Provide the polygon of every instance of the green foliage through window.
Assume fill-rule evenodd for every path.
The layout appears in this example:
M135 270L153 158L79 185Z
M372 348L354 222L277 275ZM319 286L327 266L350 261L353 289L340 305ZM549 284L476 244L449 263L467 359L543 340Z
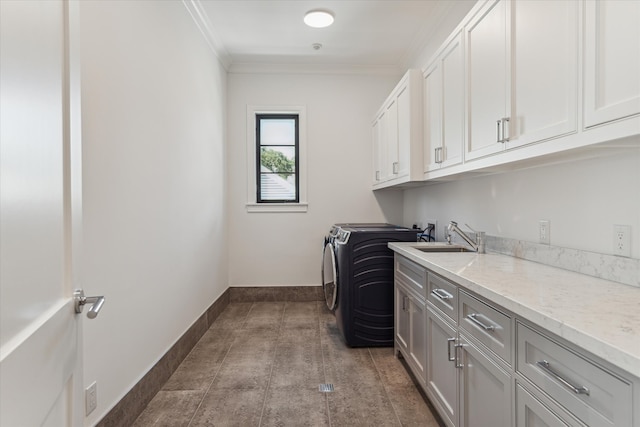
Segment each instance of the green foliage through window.
M295 161L286 157L284 154L279 151L272 149L263 147L261 151L261 165L278 174L279 176L285 179L291 174L295 172Z

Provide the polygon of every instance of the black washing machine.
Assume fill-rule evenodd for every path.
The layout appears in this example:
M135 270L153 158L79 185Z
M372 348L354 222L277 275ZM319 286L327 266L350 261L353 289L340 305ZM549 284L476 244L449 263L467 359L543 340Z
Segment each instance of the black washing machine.
M327 306L335 312L337 325L347 345L354 347L393 346L394 341L394 253L388 248L387 243L397 241L416 241L418 230L387 224L335 224L325 239L323 254L322 280Z

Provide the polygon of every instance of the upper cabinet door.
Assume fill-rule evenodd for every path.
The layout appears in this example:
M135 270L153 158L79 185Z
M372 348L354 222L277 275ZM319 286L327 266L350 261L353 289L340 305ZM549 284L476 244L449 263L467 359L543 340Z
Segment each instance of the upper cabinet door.
M412 120L411 95L409 87L404 87L399 93L397 97L397 130L398 128L397 143L396 165L395 167L396 175L400 177L410 175L410 154L411 142L411 132Z
M579 15L579 2L571 0L542 1L525 1L511 2L512 23L511 27L512 83L512 108L509 125L509 139L507 149L563 135L577 131L578 91ZM544 29L539 25L544 21Z
M496 153L504 149L502 142L504 130L502 125L509 111L510 64L508 40L508 24L509 2L505 0L494 0L486 3L471 20L465 28L466 36L468 83L468 131L466 153L466 159L472 159Z
M463 35L461 31L445 48L441 57L442 79L442 136L443 152L441 156L441 166L446 167L461 163L465 137L465 104L464 65Z
M465 117L464 58L462 31L449 42L423 74L424 106L424 172L426 172L461 163L464 143Z
M373 172L372 181L374 185L380 182L382 178L382 163L381 152L382 134L381 136L382 128L382 124L380 118L374 121L372 128L372 154L373 162L372 160Z
M386 163L383 168L383 179L393 179L398 173L398 106L397 99L393 99L387 106L383 120L384 128L386 135Z
M640 112L640 24L640 2L625 0L588 0L585 5L585 100L585 128L639 114Z
M440 168L441 163L442 139L442 74L440 58L438 58L427 68L423 74L423 85L424 143L424 147L423 151L424 157L423 171L428 172Z

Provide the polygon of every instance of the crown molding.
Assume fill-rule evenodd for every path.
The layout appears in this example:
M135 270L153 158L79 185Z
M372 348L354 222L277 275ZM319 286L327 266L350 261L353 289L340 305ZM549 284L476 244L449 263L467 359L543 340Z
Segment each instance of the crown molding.
M202 34L215 55L227 71L228 71L232 63L230 55L224 46L220 38L217 34L202 5L200 0L182 0L185 7L191 16L194 22Z
M312 74L335 75L374 75L397 76L402 75L403 71L400 66L362 65L336 64L290 63L274 63L252 62L233 62L227 70L230 74Z

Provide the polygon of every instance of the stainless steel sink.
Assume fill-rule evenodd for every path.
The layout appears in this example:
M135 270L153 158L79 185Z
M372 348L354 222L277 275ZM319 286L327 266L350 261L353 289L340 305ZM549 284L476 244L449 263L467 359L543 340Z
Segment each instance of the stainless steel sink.
M465 247L459 246L425 246L421 247L413 247L416 249L423 252L472 252L471 250Z

